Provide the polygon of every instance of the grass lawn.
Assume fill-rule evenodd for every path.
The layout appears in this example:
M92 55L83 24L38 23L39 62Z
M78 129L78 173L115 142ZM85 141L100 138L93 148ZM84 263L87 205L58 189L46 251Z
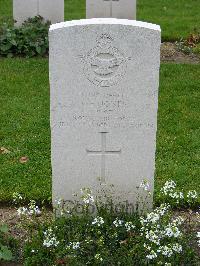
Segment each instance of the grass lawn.
M195 28L200 29L200 5L199 0L164 0L137 0L137 19L140 20L160 24L162 29L162 40L172 40L179 39L182 37L187 37L189 33L193 32ZM65 0L65 19L68 20L76 19L85 18L85 0ZM0 23L5 19L12 18L12 0L0 0Z
M0 176L0 202L9 202L12 198L13 191L24 193L28 199L33 199L49 201L51 194L51 175L50 152L49 104L48 59L4 59L0 61L0 86L1 90L0 107L0 147L4 147L10 151L10 153L4 154L0 154L0 163L1 167ZM199 114L200 108L200 96L199 85L200 69L199 65L186 65L162 64L161 68L160 81L158 130L156 172L156 188L159 188L166 180L171 178L175 180L180 188L200 190L200 178L199 180L200 168L199 164L200 156L200 118ZM20 163L19 159L26 155L29 159L27 163Z

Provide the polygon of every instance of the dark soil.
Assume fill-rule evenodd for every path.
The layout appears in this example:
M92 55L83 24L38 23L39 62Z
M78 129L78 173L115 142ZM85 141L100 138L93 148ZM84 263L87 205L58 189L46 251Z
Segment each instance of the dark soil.
M179 52L175 43L165 42L161 44L161 61L164 62L168 62L192 64L200 64L200 55L194 54L186 54L180 51Z

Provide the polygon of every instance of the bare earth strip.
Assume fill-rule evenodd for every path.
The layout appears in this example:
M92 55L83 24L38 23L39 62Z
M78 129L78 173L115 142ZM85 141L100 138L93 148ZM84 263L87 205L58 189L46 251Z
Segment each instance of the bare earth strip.
M165 42L161 44L161 61L163 62L178 63L195 64L200 64L200 55L192 54L186 54L178 50L175 43Z

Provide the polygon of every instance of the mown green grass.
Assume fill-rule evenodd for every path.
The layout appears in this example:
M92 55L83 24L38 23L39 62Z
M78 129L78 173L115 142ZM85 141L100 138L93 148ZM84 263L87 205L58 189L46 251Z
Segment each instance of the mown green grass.
M0 147L5 147L11 152L8 154L0 154L0 163L1 167L0 176L0 202L7 202L11 201L13 192L20 192L26 195L27 199L33 199L49 201L51 194L51 178L50 145L49 106L48 59L4 59L0 61L0 86L1 90L0 105ZM199 80L200 72L200 65L186 65L162 64L161 68L160 77L159 107L158 126L156 172L156 186L157 190L167 179L174 179L177 183L179 188L187 190L192 189L200 190L200 181L199 177L200 173L200 100ZM27 156L30 160L26 163L22 164L18 161L22 156Z
M13 191L18 191L24 194L29 198L35 198L39 200L47 200L50 195L51 185L50 144L49 115L49 96L48 73L48 62L44 59L39 60L35 59L29 60L17 59L13 60L0 60L0 85L1 91L0 106L0 147L7 147L11 152L10 154L0 154L0 161L1 168L0 175L0 201L7 201L11 199ZM26 155L30 159L26 164L21 164L18 159Z
M161 25L162 31L162 40L176 40L182 37L187 37L190 33L194 31L194 28L200 29L200 5L199 0L155 0L137 0L137 20L140 20L155 23ZM65 19L68 20L76 19L85 18L85 4L86 0L65 0ZM0 23L4 20L12 17L12 0L0 0Z
M187 189L195 189L200 192L200 121L200 91L199 89L200 83L199 79L200 75L200 65L187 65L166 64L161 65L160 80L159 102L158 123L157 145L156 176L156 183L158 186L168 179L174 179L178 184L179 188L187 191Z

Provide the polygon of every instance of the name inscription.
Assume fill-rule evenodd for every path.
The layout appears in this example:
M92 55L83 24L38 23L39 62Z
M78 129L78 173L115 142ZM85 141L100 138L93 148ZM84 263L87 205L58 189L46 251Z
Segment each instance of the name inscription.
M69 99L64 105L60 103L52 109L56 116L58 122L52 126L55 128L60 128L60 129L69 127L79 128L77 127L95 128L99 128L98 130L106 129L111 128L120 128L122 129L131 127L137 129L148 129L155 130L155 124L151 116L149 117L151 106L148 100L144 102L137 100L133 101L123 92L94 92L81 92L78 96L74 98L76 100ZM142 99L149 98L148 96Z

